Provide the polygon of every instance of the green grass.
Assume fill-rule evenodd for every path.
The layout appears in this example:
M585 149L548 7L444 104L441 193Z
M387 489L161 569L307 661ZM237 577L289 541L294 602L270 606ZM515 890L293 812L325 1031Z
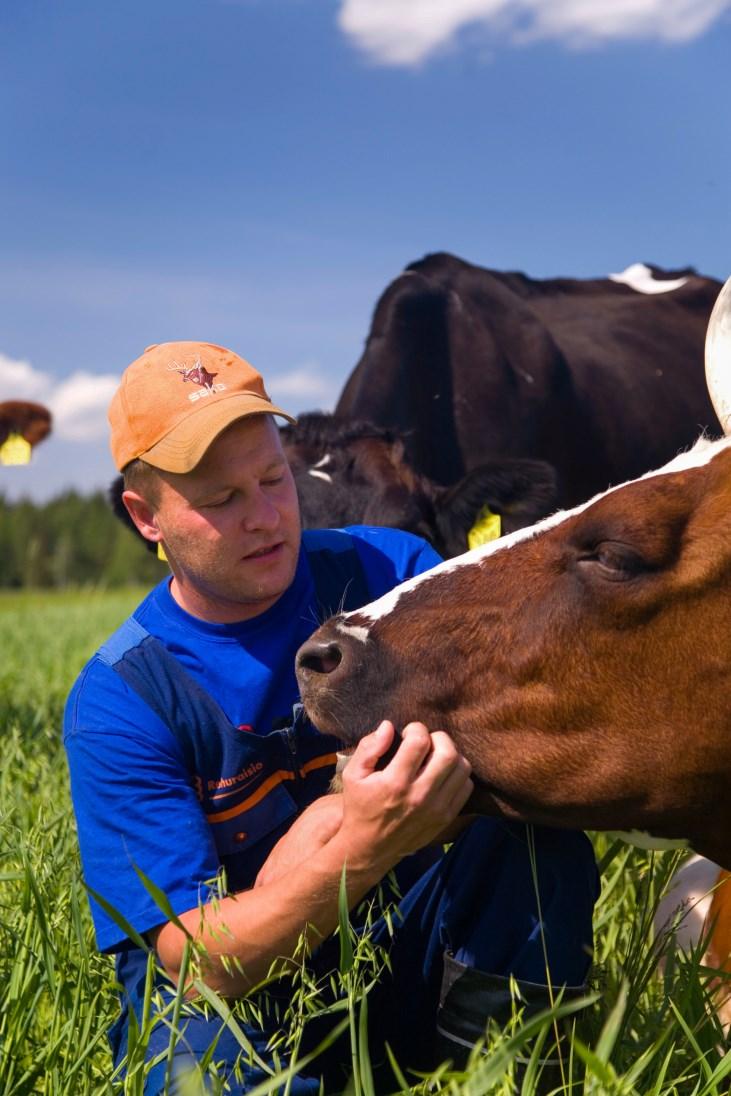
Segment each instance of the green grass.
M112 592L14 593L0 595L3 658L0 667L0 1092L3 1096L42 1093L52 1096L93 1096L142 1092L144 1043L149 1030L143 1026L125 1083L113 1077L105 1033L117 1010L112 961L97 955L81 876L60 731L66 695L84 661L139 601L142 590L125 589ZM731 1062L721 1054L722 1034L706 1006L705 973L696 957L672 959L660 974L651 926L653 906L678 859L677 855L643 853L599 835L594 840L602 863L603 889L595 920L596 948L593 1002L577 1026L564 1076L568 1092L667 1096L710 1096L728 1092ZM429 1078L406 1077L395 1062L393 1091L478 1094L535 1091L535 1061L516 1078L516 1057L539 1053L541 1041L554 1038L551 1018L486 1034L490 1054L475 1055L465 1073L451 1073L444 1067ZM357 1096L372 1096L373 1085L365 1042L368 985L382 958L364 941L344 945L335 984L343 1005L334 1015L351 1037L354 1070L350 1090ZM304 1017L317 1006L317 990L303 976L286 1037L295 1048ZM244 1000L229 1014L231 1024L255 1007ZM228 1014L227 1004L209 993L206 1006ZM261 1091L285 1091L287 1082L271 1080Z
M63 705L71 683L91 651L121 622L140 597L139 589L113 593L9 594L0 595L0 625L4 656L0 664L0 1047L0 1090L4 1096L17 1093L85 1093L110 1091L105 1031L115 1012L112 963L95 953L85 891L82 886L61 734Z

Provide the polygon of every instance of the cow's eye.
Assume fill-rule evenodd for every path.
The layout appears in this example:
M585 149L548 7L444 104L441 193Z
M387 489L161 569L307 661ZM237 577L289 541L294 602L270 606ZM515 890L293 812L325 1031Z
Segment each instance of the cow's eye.
M637 551L621 543L608 541L604 541L597 544L580 557L578 562L584 568L590 569L600 574L604 578L619 581L630 579L647 570L647 563Z

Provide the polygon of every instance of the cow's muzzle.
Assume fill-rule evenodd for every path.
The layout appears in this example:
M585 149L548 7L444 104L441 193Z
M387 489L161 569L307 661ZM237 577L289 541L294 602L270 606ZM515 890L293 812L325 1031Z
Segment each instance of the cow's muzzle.
M326 637L321 638L313 637L302 645L296 655L295 668L301 698L308 716L319 729L347 741L351 737L338 715L348 708L352 686L349 681L349 659L343 645L334 639Z
M343 650L336 641L309 640L300 647L296 657L296 670L298 679L300 683L314 679L318 675L328 675L337 671L342 664L344 659Z
M329 621L299 648L294 662L301 697L308 715L318 729L335 736L352 745L374 728L382 718L395 719L391 712L384 709L388 693L389 668L383 666L377 645L354 642L348 635L339 635Z

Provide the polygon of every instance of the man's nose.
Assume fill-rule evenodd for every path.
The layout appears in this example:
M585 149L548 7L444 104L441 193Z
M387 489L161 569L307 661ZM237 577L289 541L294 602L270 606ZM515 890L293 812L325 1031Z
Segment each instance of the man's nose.
M269 530L274 530L278 527L280 520L279 510L267 496L264 492L260 491L251 499L246 509L243 520L244 528L248 531L254 531L262 529Z

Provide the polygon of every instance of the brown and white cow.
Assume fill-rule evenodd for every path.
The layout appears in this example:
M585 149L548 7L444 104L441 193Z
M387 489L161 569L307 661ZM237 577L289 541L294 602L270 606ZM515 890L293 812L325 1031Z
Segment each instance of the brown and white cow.
M0 464L26 464L30 459L33 448L51 434L52 418L50 411L43 405L23 400L0 401Z
M384 717L400 726L415 718L448 731L474 766L474 809L538 823L572 828L646 830L663 837L687 839L698 852L731 868L731 457L731 437L704 439L659 469L433 569L356 612L334 616L298 651L297 672L305 706L317 726L353 743ZM722 425L728 430L731 401L719 388L719 372L731 372L731 278L719 297L708 334L709 387Z

